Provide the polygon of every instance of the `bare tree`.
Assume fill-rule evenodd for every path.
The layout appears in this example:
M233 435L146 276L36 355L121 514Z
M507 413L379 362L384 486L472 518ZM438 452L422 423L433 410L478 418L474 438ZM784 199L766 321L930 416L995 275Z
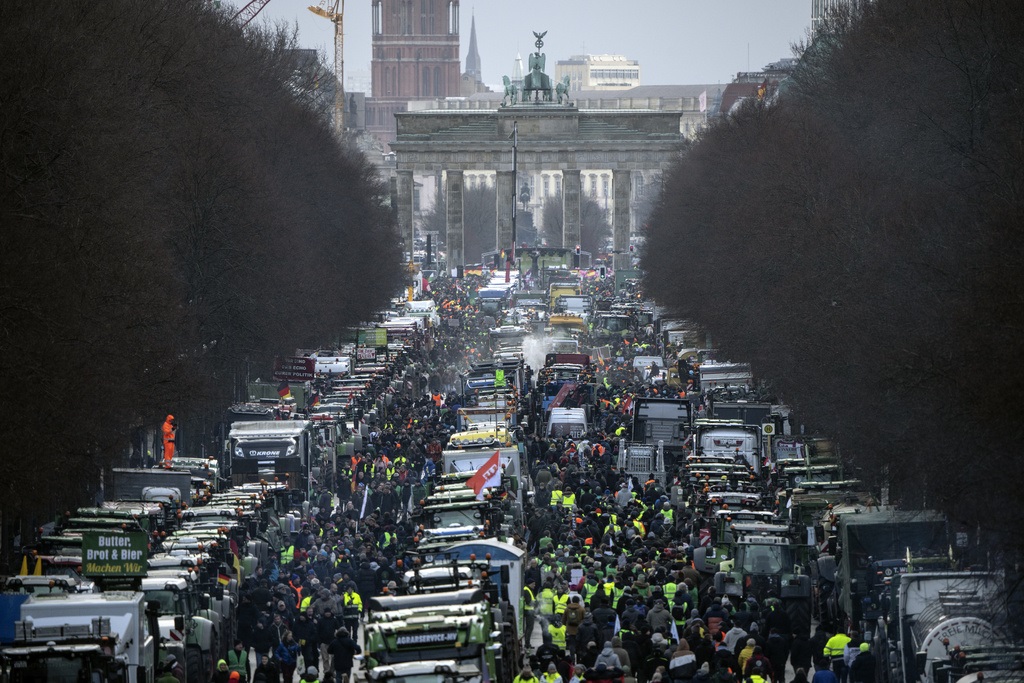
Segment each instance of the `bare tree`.
M33 467L10 467L3 486L3 520L30 520L89 498L101 468L122 461L132 429L157 425L169 411L182 418L184 448L196 454L207 440L203 430L232 398L234 376L248 355L268 369L275 354L336 337L342 327L370 316L400 286L399 240L385 205L385 190L364 156L336 142L328 123L295 87L294 34L279 30L240 31L224 13L203 2L128 0L120 3L2 4L0 12L0 87L5 99L0 112L0 380L5 418L0 427L0 446L31 458Z
M580 196L580 231L581 249L595 255L607 251L607 243L611 236L612 230L606 211L596 200L588 196ZM576 245L563 245L563 201L561 192L544 202L542 235L548 245L558 247L567 246L571 248Z
M704 132L665 179L664 190L648 224L642 261L646 287L662 304L707 326L725 354L750 360L808 420L809 426L837 436L867 481L887 484L903 505L937 507L951 512L958 521L1000 531L1014 548L1024 547L1021 507L1011 503L1024 485L1022 470L1012 465L1021 436L1020 343L1015 332L1024 322L1020 225L1024 218L1023 107L1020 34L1024 11L1011 0L947 1L889 0L862 4L861 13L837 18L805 52L799 69L774 104L752 103Z

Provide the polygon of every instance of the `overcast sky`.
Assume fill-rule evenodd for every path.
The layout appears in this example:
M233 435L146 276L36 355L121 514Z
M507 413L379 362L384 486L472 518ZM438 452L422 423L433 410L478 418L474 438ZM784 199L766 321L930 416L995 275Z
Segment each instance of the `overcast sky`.
M768 63L792 55L790 44L803 39L809 26L811 0L461 0L461 49L463 70L470 37L470 21L474 14L484 82L489 85L500 84L502 75L511 74L517 51L525 58L533 49L533 31L548 31L543 50L547 55L548 72L553 74L555 62L575 54L621 54L640 63L642 85L728 83L737 71L758 70ZM346 84L350 84L353 77L368 81L371 52L371 0L344 0ZM300 45L333 54L333 24L313 14L306 9L312 0L271 0L259 17L265 21L298 22ZM234 0L236 7L245 2Z

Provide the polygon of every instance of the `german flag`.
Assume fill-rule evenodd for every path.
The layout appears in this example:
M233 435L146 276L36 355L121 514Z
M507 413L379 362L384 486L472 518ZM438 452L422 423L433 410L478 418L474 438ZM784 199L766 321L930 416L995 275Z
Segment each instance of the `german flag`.
M219 584L226 586L230 583L230 575L223 573L218 573L218 580Z
M291 397L290 386L287 380L285 380L278 386L277 391L281 398L286 398Z

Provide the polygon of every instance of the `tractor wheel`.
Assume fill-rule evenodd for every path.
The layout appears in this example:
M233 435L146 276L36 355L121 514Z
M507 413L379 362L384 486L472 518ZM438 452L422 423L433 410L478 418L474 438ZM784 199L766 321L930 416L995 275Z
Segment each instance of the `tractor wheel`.
M793 598L785 600L784 607L789 618L791 630L795 633L811 633L811 626L812 618L811 609L812 607L810 598Z
M188 647L185 654L186 676L188 683L203 683L204 677L202 655L198 649L193 647Z

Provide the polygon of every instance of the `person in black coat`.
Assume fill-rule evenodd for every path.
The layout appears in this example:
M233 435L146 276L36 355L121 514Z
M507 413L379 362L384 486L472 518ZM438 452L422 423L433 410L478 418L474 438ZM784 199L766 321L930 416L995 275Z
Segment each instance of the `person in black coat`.
M319 661L319 655L317 623L313 616L312 607L301 613L292 628L293 637L299 643L305 666L317 666Z
M363 562L356 576L357 591L360 595L365 612L369 598L374 597L378 594L378 587L376 583L376 571L378 567L374 566L377 563Z
M328 651L332 659L333 670L336 683L347 683L351 675L355 655L362 652L361 648L352 638L347 629L341 628L336 632L336 636L328 646Z
M594 622L598 629L599 636L596 640L602 642L609 641L614 634L614 627L617 616L614 610L609 607L606 601L602 600L600 606L593 610L593 616Z
M331 670L331 657L329 651L329 646L335 637L335 633L343 626L342 622L330 609L326 609L317 622L317 640L319 644L321 663L321 669L325 674Z
M850 683L875 683L875 677L877 665L877 658L871 653L869 644L865 642L860 644L860 652L854 659L850 667L848 675Z
M628 653L631 669L635 674L635 669L639 668L639 663L643 661L644 656L638 641L638 634L631 633L626 636L621 637L622 645L623 649Z
M586 649L579 654L578 661L584 665L587 669L591 669L594 667L599 651L596 642L590 641L586 644Z
M793 670L802 669L806 672L812 670L813 656L813 647L805 630L795 633L791 643L789 659Z
M278 667L274 660L269 658L266 654L262 654L260 658L260 662L253 674L253 683L280 683L281 675Z
M771 630L764 648L764 653L771 663L771 668L774 673L774 683L785 683L785 668L786 662L789 656L789 644L787 638L781 633Z
M638 679L639 683L645 683L651 680L652 677L659 667L664 667L667 672L669 665L669 661L664 650L666 642L658 633L652 639L652 649L650 654L642 661L639 672Z
M813 661L816 666L819 660L824 659L823 651L825 645L829 638L829 635L825 628L819 625L814 634L809 641Z
M576 642L578 650L582 650L592 641L596 643L600 637L600 631L594 620L592 613L587 612L582 623L578 626Z

